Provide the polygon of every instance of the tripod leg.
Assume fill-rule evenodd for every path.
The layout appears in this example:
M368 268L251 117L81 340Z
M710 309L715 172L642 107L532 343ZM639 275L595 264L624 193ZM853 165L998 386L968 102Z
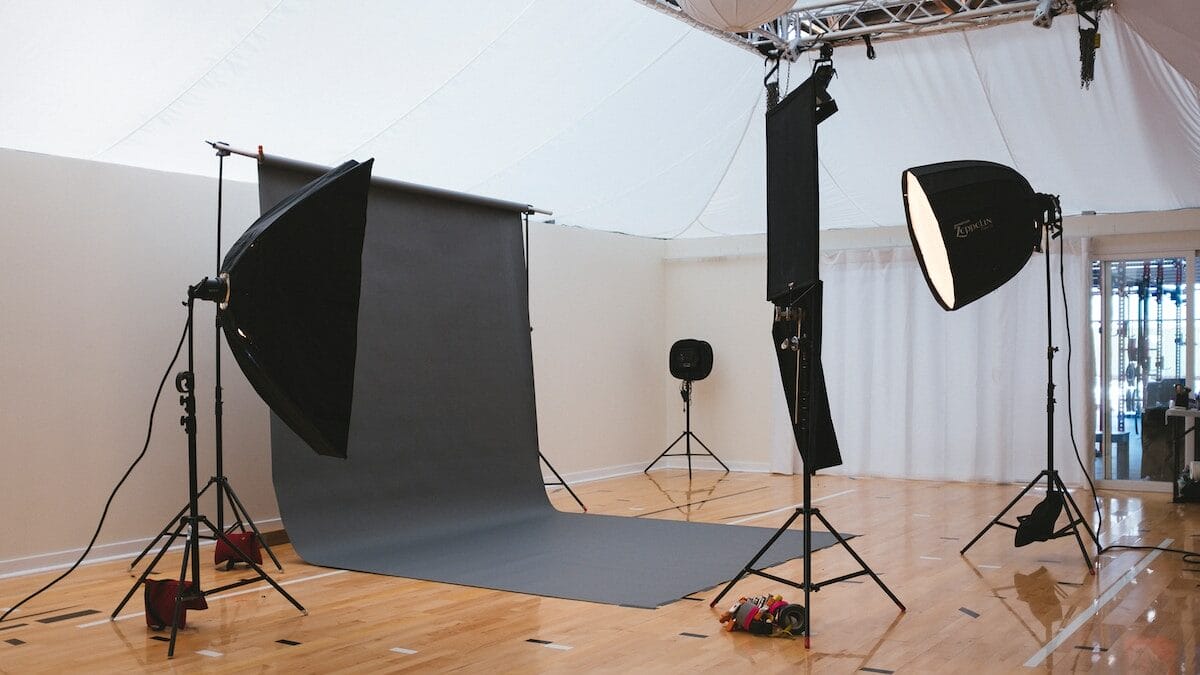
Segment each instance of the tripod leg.
M724 468L726 473L730 472L730 469L724 463L696 434L692 433L691 436L706 450L708 454Z
M681 440L685 438L687 432L685 431L680 434L661 454L644 469L643 473L646 473L674 447Z
M181 615L183 608L183 596L185 592L189 559L192 547L188 544L184 549L178 586L176 593L167 658L173 658ZM199 587L199 579L194 579L197 591ZM189 535L189 539L198 533L193 532Z
M692 480L692 464L691 441L692 435L689 429L685 434L686 439L685 442L685 452L687 460L689 482Z
M1096 572L1095 565L1086 549L1084 542L1079 532L1079 525L1083 525L1088 533L1095 539L1082 514L1077 505L1072 498L1056 472L1054 473L1054 481L1068 501L1067 513L1071 521L1070 526L1089 571L1093 576Z
M539 457L551 471L559 482L568 492L571 496L579 505L584 512L587 512L587 508L576 494L542 453L539 450Z
M757 562L775 543L802 513L804 509L797 509L787 520L772 536L769 540L723 589L710 603L710 607L715 606L732 588L736 583L749 574L754 571L754 566Z
M998 514L964 547L960 551L960 555L965 554L990 528L1001 520L1005 514L1015 506L1020 499L1040 481L1042 477L1047 475L1047 471L1042 471Z
M307 610L287 592L256 563L243 553L224 533L217 530L217 537L234 551L241 555L243 559L258 575L301 612L305 615L308 614ZM205 517L201 516L201 519L211 528L213 527L212 523Z
M838 542L855 560L860 565L885 593L899 608L902 612L906 611L906 608L901 602L882 581L876 574L854 550L849 543L825 518L818 510L814 510L814 513L826 529L833 534Z
M186 524L186 520L181 517L177 526L149 565L140 576L111 614L109 617L115 619L131 598L139 587L144 583L146 579L153 571L174 541L182 536L182 531Z
M1089 537L1099 549L1099 544L1098 537L1092 529L1087 519L1062 482L1056 471L1055 479L1060 488L1070 505L1079 515L1082 524Z
M141 552L130 564L129 568L132 570L154 547L162 538L168 534L173 524L185 515L189 507L186 503L180 510L167 524L160 532ZM215 479L210 478L209 483L197 494L202 496L213 483Z
M223 488L224 494L229 496L235 518L235 522L240 523L244 520L249 526L254 534L260 545L267 553L270 558L274 563L278 570L282 571L283 569L279 561L263 537L261 533L232 488L228 481L223 481Z

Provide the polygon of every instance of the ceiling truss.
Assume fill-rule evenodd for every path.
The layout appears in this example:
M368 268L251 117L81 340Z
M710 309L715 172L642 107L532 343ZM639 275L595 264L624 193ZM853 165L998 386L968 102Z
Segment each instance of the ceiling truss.
M1074 3L1064 0L914 0L801 0L794 8L777 19L749 33L729 33L712 28L696 21L683 12L673 0L637 0L643 4L657 9L721 39L758 54L795 61L804 52L822 45L837 46L858 40L876 42L917 36L950 30L962 30L1019 21L1032 21L1039 4L1046 4L1054 15L1075 12ZM1088 0L1089 9L1098 9L1111 5L1111 0Z

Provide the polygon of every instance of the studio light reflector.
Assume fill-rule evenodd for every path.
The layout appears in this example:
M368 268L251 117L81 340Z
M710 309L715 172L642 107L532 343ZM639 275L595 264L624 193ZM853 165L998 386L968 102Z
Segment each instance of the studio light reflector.
M361 274L361 260L366 220L367 197L373 160L361 163L350 161L336 167L275 205L252 224L230 249L220 269L227 285L222 311L222 324L230 349L249 382L274 412L319 454L345 458L353 393Z
M1043 196L1036 194L1025 178L1011 168L991 162L971 160L946 162L907 169L902 175L902 188L909 232L927 282L937 301L945 310L956 310L997 289L1019 272L1039 245L1041 229L1039 215L1045 206Z

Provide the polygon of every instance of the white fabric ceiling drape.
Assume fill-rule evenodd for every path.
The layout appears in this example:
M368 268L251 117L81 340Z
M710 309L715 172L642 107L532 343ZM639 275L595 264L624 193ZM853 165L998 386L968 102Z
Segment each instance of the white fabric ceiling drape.
M1045 362L1046 324L1044 259L1038 253L1018 276L991 294L956 312L945 312L933 300L911 248L842 251L822 256L825 313L823 355L833 416L845 464L832 473L935 480L1029 481L1046 465ZM1076 437L1085 463L1093 450L1086 418L1085 375L1088 356L1085 293L1085 258L1080 240L1066 241L1065 276L1075 350L1070 363ZM1071 447L1067 400L1067 342L1058 277L1058 241L1051 259L1054 288L1054 344L1062 348L1055 360L1056 399L1055 462L1067 483L1084 481ZM775 394L772 471L789 473L801 471L779 383L771 382Z
M375 156L376 174L535 204L555 211L559 223L661 238L765 232L762 59L632 0L461 0L455 3L304 0L220 0L187 4L129 0L116 8L106 3L0 2L0 147L212 176L216 169L206 139L324 163ZM902 224L899 172L916 164L962 158L990 159L1013 165L1043 190L1061 193L1066 212L1163 210L1200 205L1200 100L1195 87L1171 63L1183 68L1198 57L1151 27L1169 13L1105 12L1094 86L1087 92L1079 89L1077 32L1073 16L1060 17L1049 31L1023 23L877 44L878 60L869 61L860 45L845 45L834 52L839 76L830 87L842 110L821 126L823 228ZM253 181L253 161L227 162L226 176ZM783 86L795 87L809 72L803 61L784 71ZM1182 0L1141 0L1136 7L1183 6ZM1148 27L1149 45L1122 16Z
M1119 0L1115 6L1117 12L1151 47L1194 85L1200 86L1200 9L1194 0Z

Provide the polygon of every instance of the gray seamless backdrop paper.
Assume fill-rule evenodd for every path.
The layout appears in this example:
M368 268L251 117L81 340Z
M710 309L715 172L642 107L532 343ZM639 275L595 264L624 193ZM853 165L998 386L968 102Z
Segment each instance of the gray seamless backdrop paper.
M322 566L594 602L652 608L729 580L769 540L772 529L560 512L547 499L539 464L529 317L520 213L411 191L374 180L371 190L364 247L353 407L347 459L319 456L272 414L271 433L274 483L283 521L296 551L307 562ZM315 171L267 162L259 167L260 205L264 210L317 176ZM773 565L802 555L802 541L799 531L786 533L759 564ZM832 535L814 533L814 550L833 544Z

